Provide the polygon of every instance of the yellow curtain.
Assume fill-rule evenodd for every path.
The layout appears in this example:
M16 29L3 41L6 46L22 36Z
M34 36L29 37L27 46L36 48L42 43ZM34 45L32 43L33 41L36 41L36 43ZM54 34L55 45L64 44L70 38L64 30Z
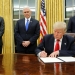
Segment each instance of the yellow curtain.
M64 21L63 16L63 0L45 0L46 10L46 15L47 23L47 27L48 33L53 33L53 29L52 28L53 24L57 21ZM35 17L39 20L40 6L40 4L41 0L38 0L37 5L37 17Z
M13 21L12 15L13 15L12 11L13 13L12 8L12 0L6 0L8 1L4 0L0 0L0 16L2 16L4 18L5 22L5 32L3 38L3 44L4 42L3 47L3 53L13 53L14 49L13 45L14 47L14 42L13 39L14 41L13 37L14 33L13 32L14 27L13 29L13 22L12 19ZM48 33L53 33L53 29L52 28L53 24L57 21L63 21L63 0L45 0L46 10L47 16L46 14L47 22L47 27ZM36 17L39 21L40 8L40 4L41 0L37 0L37 13Z
M14 75L14 65L13 67L14 63L14 59L13 54L9 54L5 53L4 55L3 53L3 57L2 61L3 59L2 64L4 68L3 67L5 74L3 75Z
M12 19L13 14L12 11L13 13L12 8L12 0L6 0L8 1L4 0L0 0L0 17L1 15L4 19L5 23L5 30L3 38L3 53L13 53L14 49L13 44L13 39L14 41L13 37L14 33L13 32L13 17Z
M2 64L5 68L3 68L5 72L5 75L13 75L13 68L12 70L13 66L13 54L8 54L13 52L13 26L12 22L13 24L12 19L13 21L12 16L13 15L12 11L13 13L12 8L12 0L6 0L8 1L4 0L0 0L0 17L1 15L4 19L5 23L5 32L3 38L3 55L4 53L3 57L2 61L3 59Z

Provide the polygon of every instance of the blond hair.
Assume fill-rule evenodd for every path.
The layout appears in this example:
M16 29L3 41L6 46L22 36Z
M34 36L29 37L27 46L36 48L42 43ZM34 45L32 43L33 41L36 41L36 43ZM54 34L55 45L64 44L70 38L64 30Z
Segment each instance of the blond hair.
M66 32L66 23L64 22L55 22L54 26L53 24L53 29L64 29Z

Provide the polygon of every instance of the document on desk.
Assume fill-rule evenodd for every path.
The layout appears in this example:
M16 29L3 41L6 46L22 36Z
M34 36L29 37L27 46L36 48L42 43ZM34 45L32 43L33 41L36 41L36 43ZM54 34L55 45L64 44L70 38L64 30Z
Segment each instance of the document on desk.
M50 63L59 62L63 62L63 61L57 58L50 57L46 57L44 58L40 57L41 61L45 63Z
M59 59L65 62L75 62L75 57L56 57Z

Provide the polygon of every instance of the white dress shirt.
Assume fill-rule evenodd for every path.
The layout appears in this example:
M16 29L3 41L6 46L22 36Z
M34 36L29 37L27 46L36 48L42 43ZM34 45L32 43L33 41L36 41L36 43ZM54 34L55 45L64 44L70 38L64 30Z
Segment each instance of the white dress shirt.
M62 38L61 38L59 42L59 45L60 49L58 50L61 50ZM55 39L54 44L54 49L55 51L55 47L57 40L57 39Z
M30 16L30 18L26 19L28 18L25 18L25 26L26 24L28 19L29 23L31 18Z

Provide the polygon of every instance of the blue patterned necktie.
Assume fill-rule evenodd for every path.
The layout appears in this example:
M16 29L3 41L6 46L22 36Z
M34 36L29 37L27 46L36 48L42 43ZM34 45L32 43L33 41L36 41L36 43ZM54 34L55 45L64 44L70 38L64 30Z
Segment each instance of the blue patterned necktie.
M28 30L29 20L27 20L25 27L26 25L26 32Z

